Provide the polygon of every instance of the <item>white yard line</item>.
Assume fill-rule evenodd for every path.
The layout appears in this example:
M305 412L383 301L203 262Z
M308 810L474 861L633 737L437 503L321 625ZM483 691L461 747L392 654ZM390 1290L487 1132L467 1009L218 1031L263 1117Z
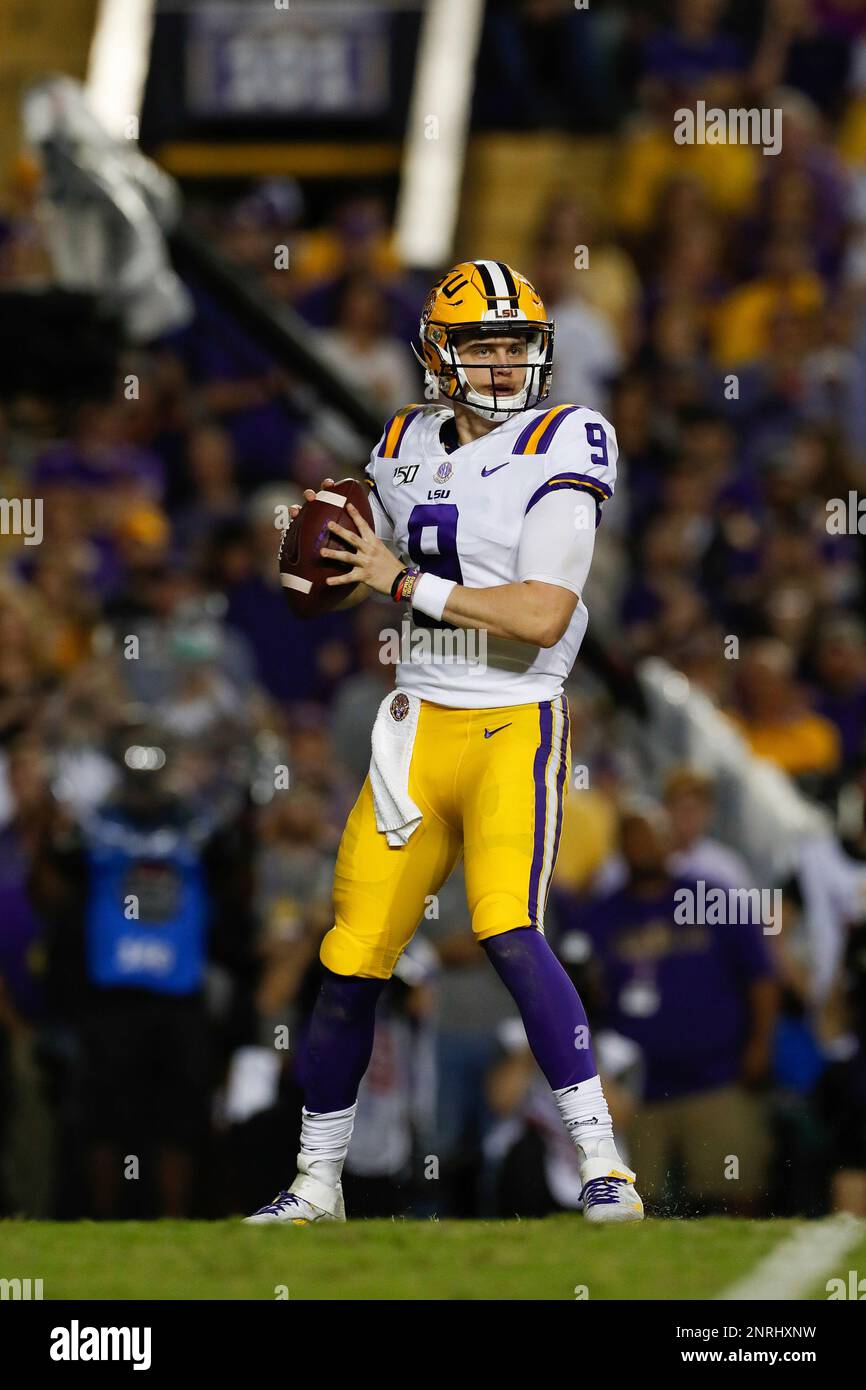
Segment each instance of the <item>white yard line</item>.
M795 1232L780 1243L745 1276L717 1295L717 1300L792 1300L804 1298L825 1276L838 1275L847 1279L847 1272L840 1269L839 1262L855 1246L866 1238L866 1222L845 1212L822 1220L803 1223Z

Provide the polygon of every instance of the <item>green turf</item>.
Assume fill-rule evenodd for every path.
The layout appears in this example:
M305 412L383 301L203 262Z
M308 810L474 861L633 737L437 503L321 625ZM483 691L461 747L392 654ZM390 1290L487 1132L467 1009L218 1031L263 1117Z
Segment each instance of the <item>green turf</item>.
M286 1286L289 1299L575 1299L575 1286L587 1286L589 1299L709 1299L741 1277L798 1223L713 1219L698 1221L648 1221L639 1227L592 1229L579 1217L561 1216L542 1221L476 1222L357 1221L346 1226L251 1228L234 1221L211 1222L95 1223L0 1222L0 1277L43 1278L44 1298L275 1299L278 1286ZM843 1260L845 1267L866 1271L866 1243ZM812 1296L825 1297L823 1280Z

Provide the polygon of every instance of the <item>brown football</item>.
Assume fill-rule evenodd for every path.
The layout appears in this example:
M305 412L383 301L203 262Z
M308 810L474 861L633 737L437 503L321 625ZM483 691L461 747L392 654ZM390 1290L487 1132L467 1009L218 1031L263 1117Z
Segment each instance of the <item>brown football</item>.
M315 499L306 503L284 532L279 555L281 583L293 615L303 619L312 618L331 611L355 589L356 585L327 586L327 578L346 572L341 562L321 557L320 550L345 548L350 554L350 547L327 528L331 519L348 530L357 532L357 527L346 509L346 503L351 501L372 528L374 520L368 497L368 487L354 479L344 479L317 493Z

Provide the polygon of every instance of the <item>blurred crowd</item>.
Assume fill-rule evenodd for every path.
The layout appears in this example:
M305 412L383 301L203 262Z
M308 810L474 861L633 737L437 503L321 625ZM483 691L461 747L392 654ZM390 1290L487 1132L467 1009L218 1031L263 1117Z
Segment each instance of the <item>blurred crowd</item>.
M330 924L330 879L340 832L367 768L370 725L394 674L379 658L387 611L374 601L303 627L289 615L277 580L278 510L342 465L274 363L196 286L193 324L122 359L114 399L75 402L21 395L0 406L0 491L43 500L42 544L0 536L0 1209L47 1217L217 1215L253 1207L286 1181L297 1147L305 1029L317 988L317 945ZM600 528L588 599L591 630L628 660L663 657L731 718L755 754L772 761L830 815L849 856L866 862L866 520L830 527L827 501L866 494L866 0L684 0L658 5L526 3L489 6L475 120L481 126L601 132L613 147L612 189L555 189L520 262L557 320L553 401L572 401L608 412L620 438L619 483ZM575 763L589 774L572 792L550 907L550 936L586 1000L616 1126L657 1211L816 1214L838 1207L866 1213L866 927L851 922L837 980L819 1010L813 1006L803 898L795 878L784 887L784 928L672 928L673 892L701 880L730 889L754 883L748 856L716 835L714 785L694 768L674 766L647 788L615 700L579 664L570 688ZM575 1157L506 993L472 939L459 870L432 905L383 1000L347 1171L347 1202L358 1215L538 1215L578 1205ZM427 285L396 257L389 202L374 189L335 196L329 214L314 217L291 179L255 184L230 203L191 197L188 216L272 303L298 311L329 361L388 415L423 389L409 347ZM769 107L782 113L782 150L673 143L673 112L702 98L708 105ZM21 172L0 225L0 287L36 283L42 270L35 183Z

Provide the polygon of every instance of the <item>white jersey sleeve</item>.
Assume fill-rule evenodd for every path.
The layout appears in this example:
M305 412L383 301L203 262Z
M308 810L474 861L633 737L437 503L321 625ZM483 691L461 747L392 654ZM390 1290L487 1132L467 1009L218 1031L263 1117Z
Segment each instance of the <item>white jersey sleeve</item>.
M394 542L394 524L386 509L376 484L375 469L378 447L377 445L365 470L365 477L369 490L369 500L374 520L374 527L377 537L386 542Z
M517 557L519 580L533 579L562 586L580 596L588 576L594 548L595 531L600 521L603 505L613 494L616 476L617 443L614 429L600 413L578 408L565 419L543 461L541 477L527 503Z
M517 561L519 581L536 580L566 588L579 597L588 577L593 553L596 524L596 509L594 501L585 493L578 493L566 500L555 491L542 497L526 516L520 538Z

